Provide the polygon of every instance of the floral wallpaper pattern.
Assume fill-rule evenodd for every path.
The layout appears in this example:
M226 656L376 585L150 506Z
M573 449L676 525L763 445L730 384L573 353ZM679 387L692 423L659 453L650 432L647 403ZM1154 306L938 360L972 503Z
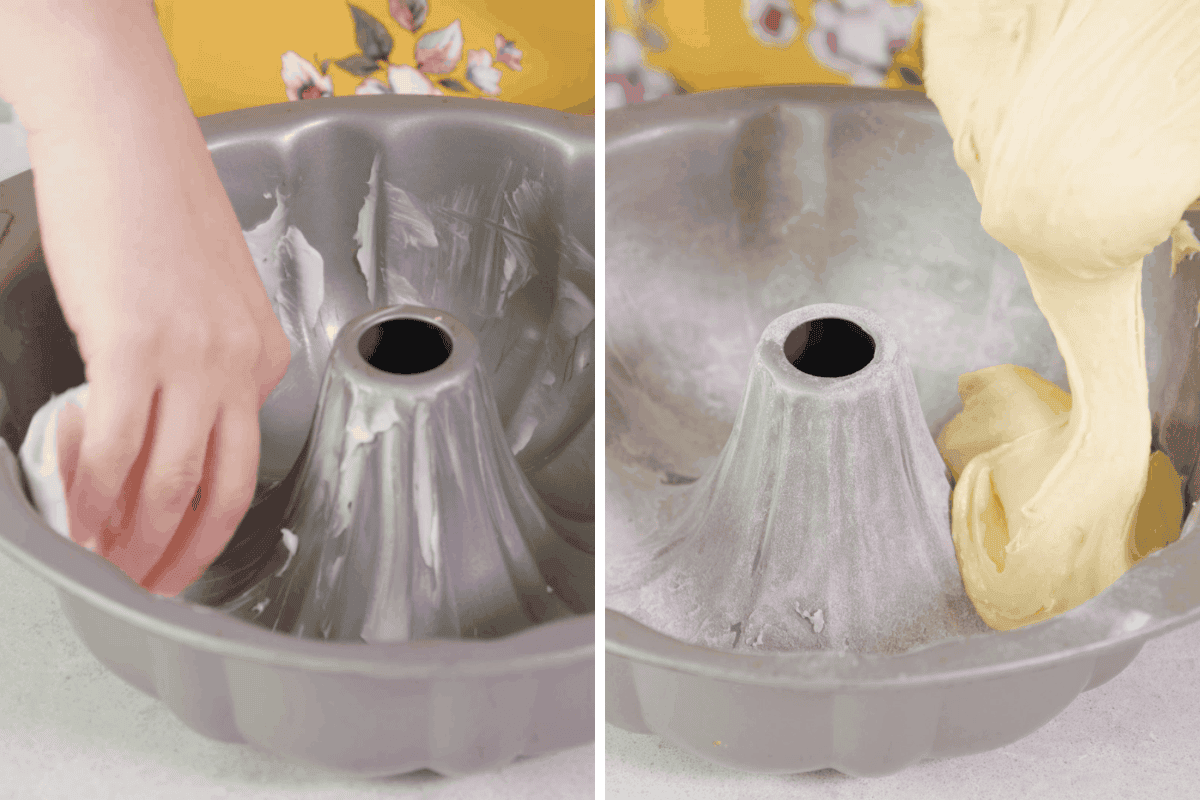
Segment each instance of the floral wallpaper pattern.
M916 39L921 5L894 5L887 0L740 0L742 21L757 44L776 51L804 47L814 65L848 76L850 84L864 86L884 86L890 73L910 89L922 86L919 52L901 59L897 55ZM670 46L670 34L646 23L646 13L653 8L657 0L612 0L622 4L629 13L630 26L607 28L606 81L606 109L652 100L686 91L675 76L647 64L646 52L665 52ZM753 64L755 53L745 53L746 64ZM712 37L720 36L720 26L713 25ZM692 85L692 91L709 87Z
M421 32L429 12L429 0L389 0L389 16L406 32L420 35L413 41L411 63L391 60L397 43L383 22L357 6L349 6L360 52L336 59L315 57L310 61L294 51L283 52L281 76L288 99L293 101L334 95L333 82L329 74L331 65L363 79L355 90L355 95L399 94L476 96L496 100L502 91L503 70L520 71L523 51L501 31L496 34L490 51L486 46L466 51L461 23L457 19L440 29Z
M808 35L808 46L818 62L832 69L848 72L854 85L881 86L897 52L907 46L920 10L917 6L893 6L885 0L821 0L813 5L813 16L817 26Z

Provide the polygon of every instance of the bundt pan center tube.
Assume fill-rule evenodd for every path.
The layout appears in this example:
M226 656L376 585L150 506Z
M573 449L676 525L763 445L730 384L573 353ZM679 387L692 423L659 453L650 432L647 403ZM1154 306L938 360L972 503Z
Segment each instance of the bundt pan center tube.
M394 305L355 319L342 328L333 346L312 429L300 458L288 477L253 507L220 557L184 594L185 598L283 632L325 639L377 642L469 637L492 638L573 613L546 580L561 582L562 575L541 575L536 554L551 549L554 536L506 443L474 335L446 311Z
M209 116L200 123L273 307L292 343L291 365L260 411L262 446L255 502L222 557L179 598L154 597L105 560L55 532L29 501L16 454L38 409L85 381L77 346L61 314L42 255L30 172L0 184L0 264L0 549L56 586L64 613L97 659L135 687L164 701L187 725L207 736L358 776L390 776L426 767L447 775L477 772L594 740L594 423L594 143L591 119L507 103L391 96L317 99Z
M1200 381L1200 272L1182 265L1173 274L1169 241L1145 259L1142 286L1153 449L1162 450L1183 478L1186 515L1180 539L1140 560L1101 594L1051 619L1004 632L984 628L965 597L949 531L949 483L933 438L960 410L958 376L999 364L1026 366L1067 392L1066 367L1015 256L984 231L971 183L955 161L951 139L933 104L915 93L840 87L773 87L699 93L621 109L606 118L606 712L608 721L633 732L652 733L715 763L757 772L787 773L832 768L857 777L894 773L921 760L979 753L1016 741L1046 724L1083 692L1120 674L1148 639L1200 619L1200 515L1195 513ZM817 335L844 337L834 358L823 353Z
M607 605L676 638L710 647L759 652L822 649L898 653L951 636L987 631L966 594L957 565L948 518L950 491L944 465L926 426L903 347L882 318L864 309L828 302L785 313L768 325L753 355L748 384L733 430L715 466L680 495L685 509L659 532L651 521L638 543L646 570L632 573L626 584L608 583Z

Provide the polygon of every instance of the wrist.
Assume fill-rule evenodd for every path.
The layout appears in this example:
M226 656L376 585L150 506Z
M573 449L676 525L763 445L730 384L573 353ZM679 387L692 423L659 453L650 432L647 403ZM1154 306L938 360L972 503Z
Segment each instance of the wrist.
M111 125L135 122L152 106L188 106L175 72L175 65L157 22L150 0L0 0L0 10L7 18L0 28L0 93L15 109L31 135L85 131L98 132Z

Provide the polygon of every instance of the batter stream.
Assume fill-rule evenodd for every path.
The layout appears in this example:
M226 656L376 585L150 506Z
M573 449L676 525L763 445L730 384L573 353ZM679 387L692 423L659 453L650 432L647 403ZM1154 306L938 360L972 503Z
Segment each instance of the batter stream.
M1155 544L1179 535L1171 498L1179 493L1178 476L1158 454L1148 497L1151 433L1141 294L1142 258L1174 232L1177 242L1191 235L1177 226L1185 209L1200 193L1200 3L1177 0L925 0L925 83L953 138L957 163L966 172L983 207L982 227L1019 256L1036 301L1050 325L1066 365L1072 395L1056 396L1036 374L1006 365L962 377L964 409L938 438L943 454L960 473L953 497L952 531L964 584L981 617L996 630L1020 627L1069 610L1104 590Z

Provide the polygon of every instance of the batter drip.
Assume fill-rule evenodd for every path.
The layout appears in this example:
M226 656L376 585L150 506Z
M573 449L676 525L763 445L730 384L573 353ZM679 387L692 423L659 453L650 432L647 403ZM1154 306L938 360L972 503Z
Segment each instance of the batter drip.
M981 617L994 629L1014 629L1065 612L1104 590L1136 561L1133 525L1147 485L1151 431L1141 295L1142 258L1172 233L1187 206L1200 194L1200 4L1179 0L926 0L926 85L954 140L956 160L969 177L983 208L982 227L1019 256L1035 300L1048 321L1066 365L1072 401L1065 413L1047 409L1049 422L972 457L962 468L952 503L952 532L964 584Z

